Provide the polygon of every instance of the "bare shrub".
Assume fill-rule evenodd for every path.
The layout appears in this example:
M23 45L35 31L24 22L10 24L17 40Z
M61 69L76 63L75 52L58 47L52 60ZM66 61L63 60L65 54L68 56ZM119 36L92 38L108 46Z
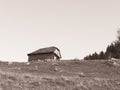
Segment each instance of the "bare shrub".
M38 81L33 81L35 82L31 82L29 85L33 87L38 87L40 85Z
M79 58L74 58L75 61L79 61Z
M13 81L17 81L17 79L13 76L8 76L8 80L9 79Z
M31 78L30 76L26 75L24 76L26 79Z
M85 77L86 75L82 72L81 72L77 75L80 77Z
M54 67L54 71L57 71L55 72L59 71L58 67Z

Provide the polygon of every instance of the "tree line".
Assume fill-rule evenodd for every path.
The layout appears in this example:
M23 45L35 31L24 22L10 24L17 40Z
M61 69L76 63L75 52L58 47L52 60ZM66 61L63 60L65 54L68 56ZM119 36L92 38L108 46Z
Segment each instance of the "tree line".
M105 52L103 51L99 52L101 53L94 52L94 53L89 55L85 57L84 56L84 60L97 60L95 59L99 60L104 59L109 59L113 58L120 59L120 30L118 30L117 33L118 33L117 40L116 40L109 45L107 47Z

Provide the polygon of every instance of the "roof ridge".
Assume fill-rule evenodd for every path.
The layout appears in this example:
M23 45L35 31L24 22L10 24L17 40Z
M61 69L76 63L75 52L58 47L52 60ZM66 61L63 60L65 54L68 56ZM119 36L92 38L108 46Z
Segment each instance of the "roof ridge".
M57 47L53 46L49 47L41 48L30 53L27 55L33 54L46 53L54 52L56 48L59 52L60 51Z

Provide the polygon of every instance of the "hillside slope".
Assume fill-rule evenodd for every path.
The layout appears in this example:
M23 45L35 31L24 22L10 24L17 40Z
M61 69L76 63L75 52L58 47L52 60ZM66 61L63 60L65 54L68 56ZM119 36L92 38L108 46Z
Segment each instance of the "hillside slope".
M25 63L21 63L13 62L15 63L4 62L0 62L0 90L120 90L120 61L107 61L103 60L97 61L99 60L89 61L90 60L84 61L80 61L71 60L67 61L61 61L56 63L46 62L39 62Z

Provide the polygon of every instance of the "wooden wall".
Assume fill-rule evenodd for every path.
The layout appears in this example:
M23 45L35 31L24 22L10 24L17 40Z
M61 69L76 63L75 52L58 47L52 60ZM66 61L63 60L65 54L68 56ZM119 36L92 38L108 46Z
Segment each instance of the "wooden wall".
M41 60L50 59L54 59L55 56L54 53L44 53L46 54L41 54L29 55L28 57L28 61L34 61Z

